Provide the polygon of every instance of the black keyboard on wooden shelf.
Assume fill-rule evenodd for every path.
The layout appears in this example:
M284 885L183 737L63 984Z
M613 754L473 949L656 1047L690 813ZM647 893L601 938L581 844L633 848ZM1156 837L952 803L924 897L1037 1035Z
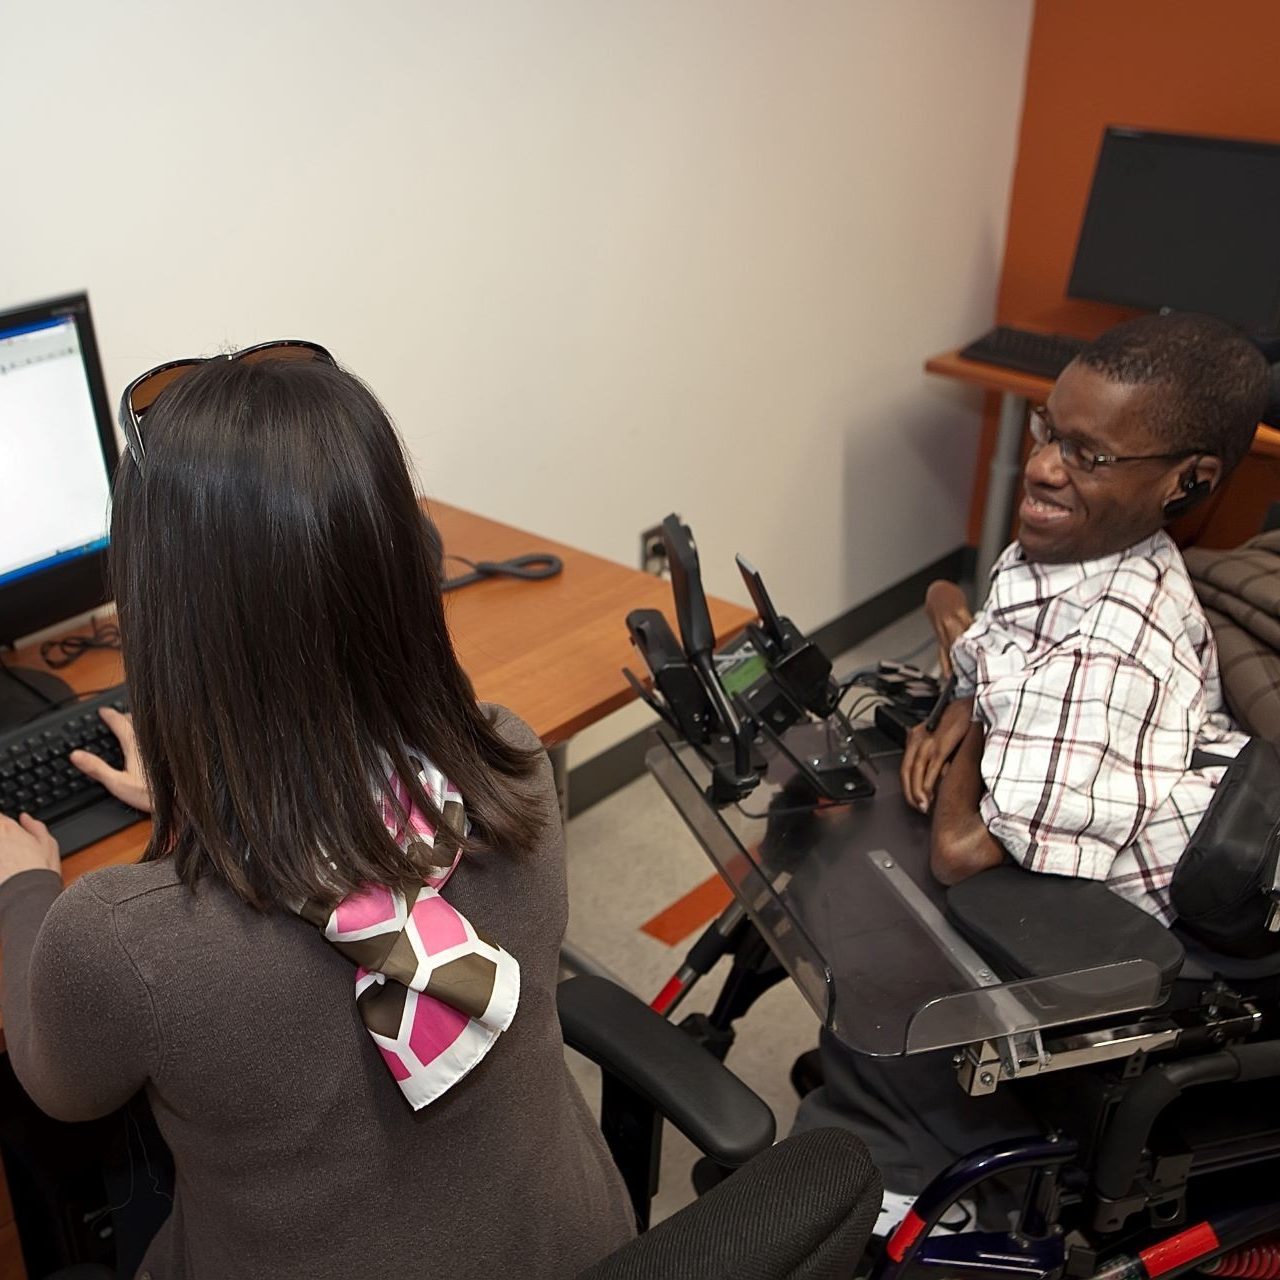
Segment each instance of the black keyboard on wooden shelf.
M1000 366L1049 378L1054 380L1086 345L1085 340L1061 334L1036 332L1004 326L999 326L959 351L962 358Z

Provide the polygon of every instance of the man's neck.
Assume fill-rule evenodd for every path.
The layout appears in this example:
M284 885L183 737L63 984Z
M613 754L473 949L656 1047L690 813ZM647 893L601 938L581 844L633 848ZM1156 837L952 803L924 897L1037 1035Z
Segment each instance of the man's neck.
M1087 574L1099 568L1136 556L1146 555L1157 549L1169 535L1161 528L1120 549L1102 553L1087 559L1054 561L1032 559L1026 555L1020 541L1015 540L1013 547L1017 548L1018 562L1052 571L1057 568L1066 568Z

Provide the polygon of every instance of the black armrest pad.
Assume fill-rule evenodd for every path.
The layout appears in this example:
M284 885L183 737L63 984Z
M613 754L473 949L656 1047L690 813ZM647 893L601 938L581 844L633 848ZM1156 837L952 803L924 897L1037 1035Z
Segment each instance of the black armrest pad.
M584 974L561 982L556 995L564 1042L641 1095L705 1153L724 1166L737 1167L773 1143L776 1122L769 1107L721 1063L683 1031L656 1014L633 995L605 979Z
M1032 872L1010 864L990 869L952 887L947 892L947 915L960 931L1006 979L1048 977L1135 959L1151 960L1161 971L1162 993L1166 995L1186 958L1183 944L1154 917L1110 891L1100 882Z

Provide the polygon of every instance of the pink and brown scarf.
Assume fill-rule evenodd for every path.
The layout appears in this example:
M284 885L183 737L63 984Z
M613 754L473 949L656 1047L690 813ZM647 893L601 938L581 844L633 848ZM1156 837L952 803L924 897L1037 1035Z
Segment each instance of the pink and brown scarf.
M436 849L436 828L411 801L406 785L394 778L381 806L384 823L404 850L414 846L426 871L424 886L413 896L373 885L349 895L331 910L309 904L299 913L320 927L326 939L356 964L355 993L361 1019L406 1098L416 1110L435 1100L474 1068L513 1021L519 1000L521 971L515 959L495 943L481 936L466 918L440 895L462 856ZM460 794L440 771L424 760L418 779L450 830L465 835L468 826Z

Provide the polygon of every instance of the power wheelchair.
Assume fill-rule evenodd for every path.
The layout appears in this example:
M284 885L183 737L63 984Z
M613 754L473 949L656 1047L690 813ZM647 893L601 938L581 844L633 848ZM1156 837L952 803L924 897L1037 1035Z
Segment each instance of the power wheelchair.
M814 645L774 609L755 570L738 560L762 622L731 652L712 655L693 537L676 516L663 522L680 630L678 643L659 615L631 616L628 626L653 680L643 692L662 719L646 764L732 890L736 899L702 936L651 1007L670 1018L692 984L726 953L733 965L711 1013L686 1018L682 1026L721 1059L733 1043L734 1022L771 985L790 976L831 1034L854 1052L882 1058L944 1050L952 1053L958 1099L1013 1090L1034 1118L1034 1132L964 1155L927 1187L873 1264L874 1280L929 1273L1026 1280L1151 1280L1192 1270L1224 1276L1280 1276L1280 937L1255 960L1217 954L1092 882L1037 875L1007 864L945 891L928 872L927 820L902 803L898 781L901 714L856 724L841 709L844 692ZM932 1230L955 1202L995 1184L1019 1193L1007 1229L943 1235ZM1274 850L1266 887L1280 903Z
M705 934L654 1006L670 1016L694 978L727 951L735 961L712 1014L687 1020L687 1029L722 1058L733 1041L733 1023L766 988L790 975L832 1033L857 1051L884 1056L944 1049L953 1051L958 1099L1013 1089L1036 1118L1038 1131L963 1157L924 1191L875 1264L876 1280L929 1272L1042 1280L1172 1276L1191 1269L1219 1275L1280 1276L1280 951L1249 961L1215 954L1092 882L1038 875L1010 866L996 868L945 891L927 870L926 820L908 810L897 793L897 746L876 730L854 726L837 741L874 776L876 798L846 806L825 803L793 765L794 754L766 750L762 781L749 797L729 805L711 803L712 774L701 753L674 733L660 732L648 766L736 894L734 903ZM952 1204L994 1182L1018 1185L1021 1205L1006 1231L930 1234ZM815 752L830 747L831 726L802 725Z

